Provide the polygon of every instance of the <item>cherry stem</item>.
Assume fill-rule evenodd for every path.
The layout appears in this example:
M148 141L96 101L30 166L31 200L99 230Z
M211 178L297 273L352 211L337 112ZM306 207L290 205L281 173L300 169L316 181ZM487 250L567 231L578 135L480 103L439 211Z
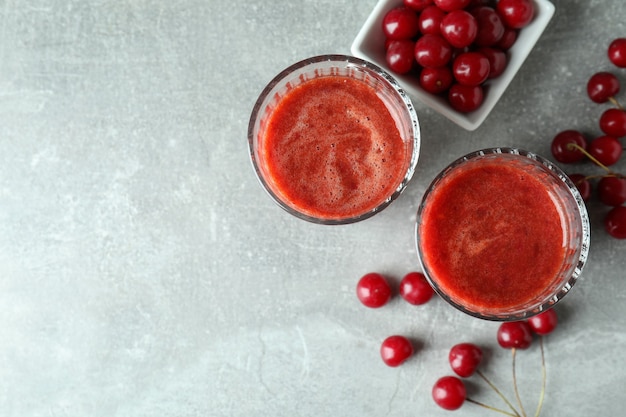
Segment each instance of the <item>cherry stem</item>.
M541 355L542 382L542 386L541 388L539 400L536 412L534 417L539 417L542 407L545 395L546 381L546 372L545 359L544 348L543 337L540 337L539 339Z
M608 100L619 109L622 110L623 110L623 108L619 102L613 97L609 97L609 99Z
M512 348L512 373L513 385L515 394L521 413L523 417L527 417L526 413L523 406L520 396L517 384L516 371L516 354L517 350L516 348Z
M577 185L577 186L581 184L586 180L591 180L608 177L625 178L626 178L626 175L610 172L612 173L606 174L599 174L586 176L578 181L573 182Z
M479 370L475 372L494 390L507 405L509 407L516 417L521 417L517 410L516 410L512 404L496 386Z
M510 413L507 411L494 407L488 405L472 399L472 398L467 397L466 400L467 401L487 409L512 417L519 417L518 413L514 414Z
M598 166L605 170L610 174L614 174L610 169L599 161L586 150L582 147L575 143L568 143L566 147L570 150L574 150L575 149L581 152L586 156L594 163Z
M625 179L626 177L626 175L620 173L616 173L611 171L610 173L606 175L600 176L598 177L614 177L622 179Z

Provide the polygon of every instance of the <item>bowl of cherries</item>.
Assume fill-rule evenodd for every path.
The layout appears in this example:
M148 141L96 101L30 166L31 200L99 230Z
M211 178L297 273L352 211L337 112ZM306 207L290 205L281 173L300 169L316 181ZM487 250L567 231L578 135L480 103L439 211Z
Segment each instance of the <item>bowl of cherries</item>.
M472 131L479 127L494 107L518 71L554 15L554 5L546 0L379 0L351 46L351 54L376 64L393 74L409 94L465 129Z

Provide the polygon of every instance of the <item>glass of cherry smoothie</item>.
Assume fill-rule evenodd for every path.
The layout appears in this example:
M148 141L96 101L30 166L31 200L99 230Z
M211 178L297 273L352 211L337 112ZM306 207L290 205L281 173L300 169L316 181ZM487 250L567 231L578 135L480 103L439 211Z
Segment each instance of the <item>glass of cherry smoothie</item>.
M453 162L436 177L426 191L417 213L416 232L417 251L426 277L441 297L463 312L485 319L503 321L520 320L539 313L551 307L568 293L581 273L587 258L590 239L589 219L582 197L567 175L551 162L533 153L519 149L505 148L490 148L471 153Z
M414 173L420 149L420 136L418 119L410 99L393 77L374 64L354 57L339 55L324 55L303 60L282 71L262 91L253 109L248 130L250 156L257 176L264 188L277 204L290 213L302 219L321 224L347 224L368 218L385 208L402 192Z

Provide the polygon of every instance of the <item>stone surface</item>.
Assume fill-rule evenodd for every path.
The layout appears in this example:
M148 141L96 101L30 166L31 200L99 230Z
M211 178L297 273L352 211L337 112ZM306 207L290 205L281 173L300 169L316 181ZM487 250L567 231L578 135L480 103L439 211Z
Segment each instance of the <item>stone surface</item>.
M585 95L586 79L596 71L612 69L604 53L611 39L625 35L626 12L621 1L555 0L556 16L492 114L478 130L468 133L417 102L424 140L418 171L404 194L384 212L362 223L339 227L315 226L288 216L269 199L256 180L249 161L246 136L249 114L259 92L276 73L300 58L325 53L346 53L375 0L246 1L188 0L173 2L154 0L0 1L0 413L3 417L84 416L382 416L449 415L432 404L430 389L437 377L451 373L446 361L448 349L457 342L472 341L486 348L485 372L510 395L510 354L495 345L496 324L466 317L437 299L423 307L410 306L397 297L383 310L365 310L357 301L353 289L360 275L375 270L389 275L395 283L408 271L419 269L412 236L416 206L431 178L453 159L475 149L492 146L519 146L548 156L550 140L560 130L574 128L598 136L597 120L604 106L592 103ZM601 225L605 208L591 202L592 247L584 278L558 307L562 325L546 341L548 381L543 415L621 415L626 401L626 357L617 351L626 341L626 242L608 238ZM539 394L540 358L537 344L518 356L521 395L531 416ZM394 332L412 337L419 353L400 368L387 368L378 357L379 342ZM469 393L478 400L505 407L479 380L472 380ZM485 411L468 403L458 414L481 417ZM588 164L575 167L576 171L595 172ZM616 73L626 83L626 71Z

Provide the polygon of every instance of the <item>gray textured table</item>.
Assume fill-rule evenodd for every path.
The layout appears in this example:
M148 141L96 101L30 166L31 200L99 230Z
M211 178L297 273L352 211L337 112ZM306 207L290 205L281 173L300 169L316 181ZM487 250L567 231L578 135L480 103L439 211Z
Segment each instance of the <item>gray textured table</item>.
M455 342L472 341L486 347L485 372L510 395L510 354L495 345L496 324L466 317L439 300L414 308L397 297L382 310L366 310L354 297L355 282L370 270L385 273L397 283L403 274L419 268L412 238L415 210L429 180L451 160L471 150L497 145L519 146L548 156L551 136L567 127L598 135L597 120L603 107L587 100L584 87L591 73L611 68L603 52L612 38L626 35L626 10L622 1L555 0L556 16L490 117L478 130L468 133L417 102L424 146L417 173L402 197L382 213L362 223L340 227L316 226L291 217L274 205L259 186L248 160L246 138L249 113L259 92L276 73L296 60L321 53L349 53L350 45L376 0L244 1L191 0L5 1L0 1L0 414L4 417L119 416L446 416L429 398L433 381L449 372L447 351ZM558 307L561 326L546 339L547 383L544 416L619 416L626 402L626 356L619 351L626 341L626 242L608 238L602 228L603 207L591 204L592 248L583 279ZM529 411L534 411L540 384L540 356L537 344L518 356L519 389ZM415 356L400 368L387 368L377 355L381 340L394 332L411 336L419 349ZM472 397L500 407L499 398L474 378L468 387ZM471 403L455 413L466 416L491 415Z

